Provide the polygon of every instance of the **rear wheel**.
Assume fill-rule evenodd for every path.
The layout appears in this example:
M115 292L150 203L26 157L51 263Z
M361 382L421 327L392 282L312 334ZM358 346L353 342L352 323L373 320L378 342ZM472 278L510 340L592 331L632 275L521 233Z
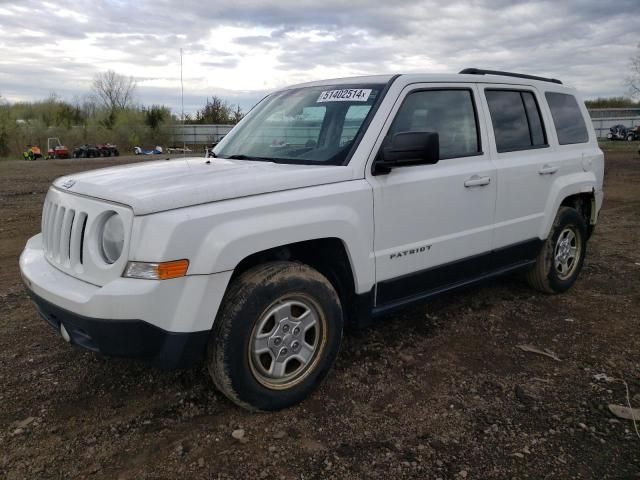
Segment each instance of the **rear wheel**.
M218 389L238 405L253 410L278 410L298 403L311 393L325 376L336 358L341 340L343 323L341 306L337 294L328 280L317 271L305 265L292 262L272 262L255 267L239 276L229 288L215 322L208 348L207 359L209 372Z
M537 257L535 266L528 272L527 279L530 285L537 290L549 293L560 293L569 289L575 282L581 270L586 253L587 235L587 227L584 219L577 210L569 207L560 207L549 235Z

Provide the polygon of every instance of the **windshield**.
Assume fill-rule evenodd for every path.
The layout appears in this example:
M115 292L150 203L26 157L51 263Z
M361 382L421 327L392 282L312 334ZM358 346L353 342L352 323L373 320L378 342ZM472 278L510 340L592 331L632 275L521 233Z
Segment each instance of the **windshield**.
M283 163L331 164L336 165L343 164L355 142L361 129L379 98L384 85L380 84L368 84L366 85L338 85L309 87L287 90L275 93L263 100L250 115L228 135L214 150L216 156L224 158L273 161Z

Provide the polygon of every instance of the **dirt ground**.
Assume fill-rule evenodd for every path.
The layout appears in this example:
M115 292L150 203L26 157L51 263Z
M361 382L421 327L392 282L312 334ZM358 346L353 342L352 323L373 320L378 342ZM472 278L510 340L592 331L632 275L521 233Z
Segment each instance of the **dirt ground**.
M240 410L215 391L204 369L166 373L129 360L103 358L68 345L37 315L23 289L16 262L27 238L39 231L40 212L47 187L56 176L136 159L29 162L0 162L0 478L55 478L156 479L173 478L244 479L395 478L640 479L640 443L631 421L617 419L609 412L608 404L626 405L625 385L620 381L608 381L597 374L627 381L633 406L640 407L640 158L636 152L608 151L604 210L589 247L585 267L574 289L554 297L534 292L517 278L505 278L387 317L371 328L346 335L337 364L318 392L297 407L274 414L253 414ZM517 348L523 343L554 351L560 361ZM241 427L246 433L246 444L235 440L230 434Z

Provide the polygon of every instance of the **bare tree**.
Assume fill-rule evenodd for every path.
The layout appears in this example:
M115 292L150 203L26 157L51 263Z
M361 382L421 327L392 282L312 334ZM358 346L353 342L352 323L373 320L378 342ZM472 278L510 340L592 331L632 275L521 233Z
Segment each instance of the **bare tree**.
M631 96L634 97L640 97L640 43L637 48L636 54L631 58L631 70L630 75L627 80Z
M111 70L95 74L91 90L94 95L112 115L117 111L131 106L136 87L136 80L131 76L127 77L119 74Z
M231 113L233 123L238 123L244 117L244 113L243 113L239 104L237 104L235 110Z

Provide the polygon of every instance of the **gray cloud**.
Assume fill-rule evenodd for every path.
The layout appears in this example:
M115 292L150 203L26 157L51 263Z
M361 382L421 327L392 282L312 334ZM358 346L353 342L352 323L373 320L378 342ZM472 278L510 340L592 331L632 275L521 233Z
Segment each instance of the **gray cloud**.
M77 0L73 2L26 0L18 3L0 0L0 94L9 98L41 98L53 91L67 97L87 93L93 75L116 61L123 73L140 78L139 101L143 103L165 103L176 109L179 104L176 87L158 86L176 81L160 70L178 67L177 50L183 47L187 55L197 60L197 71L189 80L189 112L201 105L207 95L218 94L247 108L264 94L263 84L278 85L313 79L317 72L333 71L354 74L427 71L452 72L470 66L519 71L556 77L581 89L589 97L624 94L629 61L640 39L637 29L637 0L618 0L614 6L601 0L546 1L481 0L440 2L433 0L412 0L384 3L361 0L281 0L277 1L239 0L229 3L194 0ZM270 59L277 68L277 79L267 78L261 69L255 68L255 90L234 90L234 84L217 83L221 73L251 64L249 56L257 54ZM208 41L211 31L223 27L239 27L242 31L223 46ZM76 54L88 44L99 51L111 52L108 59L92 62Z

